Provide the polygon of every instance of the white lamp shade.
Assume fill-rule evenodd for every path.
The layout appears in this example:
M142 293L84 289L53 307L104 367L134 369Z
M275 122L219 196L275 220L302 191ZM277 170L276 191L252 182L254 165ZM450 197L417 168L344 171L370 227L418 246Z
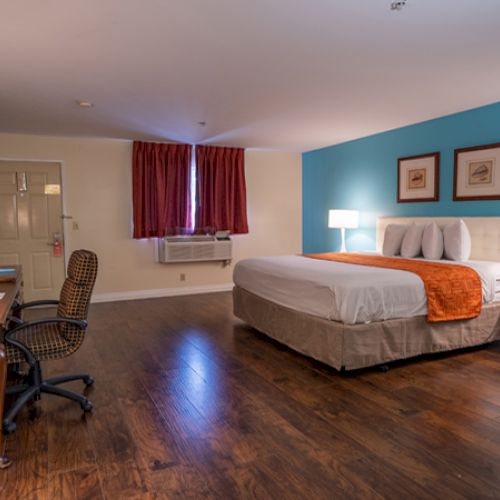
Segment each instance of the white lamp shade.
M329 228L357 228L359 224L359 211L353 210L344 210L333 209L329 210L328 225Z

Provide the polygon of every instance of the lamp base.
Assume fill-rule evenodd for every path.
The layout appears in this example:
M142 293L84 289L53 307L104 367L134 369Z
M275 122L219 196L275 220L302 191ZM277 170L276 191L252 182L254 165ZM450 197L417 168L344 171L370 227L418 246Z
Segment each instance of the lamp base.
M341 244L340 253L345 253L347 252L346 248L345 239L345 228L340 228L341 230Z

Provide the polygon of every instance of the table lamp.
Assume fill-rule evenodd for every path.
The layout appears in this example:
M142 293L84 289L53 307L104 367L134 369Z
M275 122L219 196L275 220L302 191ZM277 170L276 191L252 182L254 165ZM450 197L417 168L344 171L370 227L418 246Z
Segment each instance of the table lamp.
M340 252L346 252L345 237L345 228L357 228L359 223L359 211L353 210L346 210L333 209L329 210L328 225L329 228L341 228L341 247Z

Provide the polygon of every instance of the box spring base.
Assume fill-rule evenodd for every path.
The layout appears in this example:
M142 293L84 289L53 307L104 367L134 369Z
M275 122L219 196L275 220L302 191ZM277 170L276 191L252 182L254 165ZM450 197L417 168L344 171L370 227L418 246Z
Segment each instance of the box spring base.
M485 344L500 339L500 303L484 305L480 316L474 319L439 323L428 323L424 316L402 319L394 319L364 324L351 325L325 319L287 308L257 296L236 286L233 290L233 300L234 314L239 318L263 333L297 351L338 369L352 370L418 356L424 354L448 351Z

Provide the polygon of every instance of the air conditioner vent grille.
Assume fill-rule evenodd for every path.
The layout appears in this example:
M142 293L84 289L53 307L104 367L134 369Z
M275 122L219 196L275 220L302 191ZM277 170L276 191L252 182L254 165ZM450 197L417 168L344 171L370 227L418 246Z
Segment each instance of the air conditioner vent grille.
M168 245L167 250L168 248L168 260L188 260L192 257L192 252L190 247L186 245L177 245L179 246L172 245Z
M158 259L160 263L215 261L230 261L232 258L232 240L227 240L220 241L215 239L210 240L204 239L200 241L192 241L184 237L179 237L175 239L169 238L158 239Z
M215 243L210 243L208 244L200 244L192 247L192 252L193 258L198 259L213 259L215 255Z
M215 236L205 235L188 235L184 236L169 236L164 239L169 243L182 243L203 242L211 242L216 241Z

